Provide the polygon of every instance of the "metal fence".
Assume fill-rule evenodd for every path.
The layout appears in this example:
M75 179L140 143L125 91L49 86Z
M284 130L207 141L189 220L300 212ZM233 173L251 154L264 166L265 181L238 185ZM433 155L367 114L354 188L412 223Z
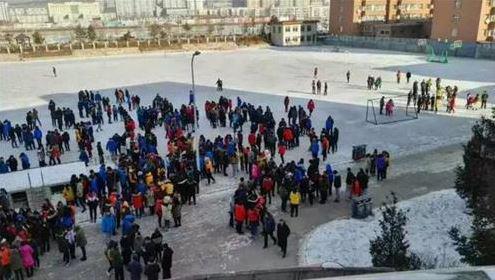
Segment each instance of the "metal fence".
M321 39L324 44L330 45L351 47L388 50L405 52L426 53L426 46L420 42L425 39L399 38L376 37L354 36L325 36ZM430 45L434 50L440 52L444 50L448 50L450 56L489 59L495 60L495 43L463 43L461 47L454 50L449 50L450 45L453 42L447 41L441 41L430 39L426 40L426 44Z

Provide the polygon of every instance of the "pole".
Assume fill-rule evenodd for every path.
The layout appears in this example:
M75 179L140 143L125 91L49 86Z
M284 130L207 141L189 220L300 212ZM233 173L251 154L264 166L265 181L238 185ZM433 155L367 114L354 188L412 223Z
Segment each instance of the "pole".
M197 110L195 93L195 89L194 68L194 60L195 56L202 54L198 51L195 51L192 56L191 61L191 70L192 88L191 92L192 96L193 114L193 129L194 133L199 127L198 128L197 114ZM200 166L199 165L199 142L197 139L196 134L193 139L193 149L195 149L196 167L199 171Z

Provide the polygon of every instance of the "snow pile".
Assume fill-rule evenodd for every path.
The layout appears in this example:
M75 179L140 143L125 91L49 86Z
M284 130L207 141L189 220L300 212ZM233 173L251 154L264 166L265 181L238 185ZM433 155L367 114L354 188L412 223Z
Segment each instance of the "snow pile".
M399 203L400 209L409 210L407 215L409 219L406 229L411 251L417 253L422 260L439 267L462 266L460 255L456 252L453 244L447 233L452 226L458 226L463 234L470 231L471 218L466 214L465 202L451 189L432 193ZM299 254L299 261L301 265L314 264L319 264L327 262L336 263L343 266L360 267L367 267L372 266L371 256L369 252L369 242L376 237L379 232L379 221L382 217L381 212L376 208L375 216L365 220L345 219L333 221L318 227L308 234L302 242Z

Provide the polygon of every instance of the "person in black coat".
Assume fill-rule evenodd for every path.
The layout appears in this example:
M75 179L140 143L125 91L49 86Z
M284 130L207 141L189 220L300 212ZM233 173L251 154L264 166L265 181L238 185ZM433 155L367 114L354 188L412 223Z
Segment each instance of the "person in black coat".
M339 171L335 170L333 172L334 176L334 180L333 182L335 190L336 195L336 199L333 201L338 203L340 200L340 189L342 184L341 175L337 172Z
M153 258L146 266L144 272L145 275L147 276L148 280L157 280L159 279L160 267L156 262L155 258L154 260Z
M337 152L338 148L339 134L339 129L336 127L335 127L331 136L331 147L332 153L333 153Z
M164 245L163 243L163 249L161 265L163 273L163 279L170 279L171 277L172 257L174 252L173 251L168 245L166 242Z
M290 234L290 230L288 226L283 219L280 219L279 223L277 226L277 235L278 243L281 248L282 254L283 254L283 258L285 258L287 250L287 243L288 237Z

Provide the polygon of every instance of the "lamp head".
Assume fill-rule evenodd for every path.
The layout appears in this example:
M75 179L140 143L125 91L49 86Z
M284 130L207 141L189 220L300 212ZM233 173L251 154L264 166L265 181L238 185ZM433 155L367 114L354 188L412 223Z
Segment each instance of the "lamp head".
M195 51L193 54L193 56L197 56L201 54L201 52L199 51Z

